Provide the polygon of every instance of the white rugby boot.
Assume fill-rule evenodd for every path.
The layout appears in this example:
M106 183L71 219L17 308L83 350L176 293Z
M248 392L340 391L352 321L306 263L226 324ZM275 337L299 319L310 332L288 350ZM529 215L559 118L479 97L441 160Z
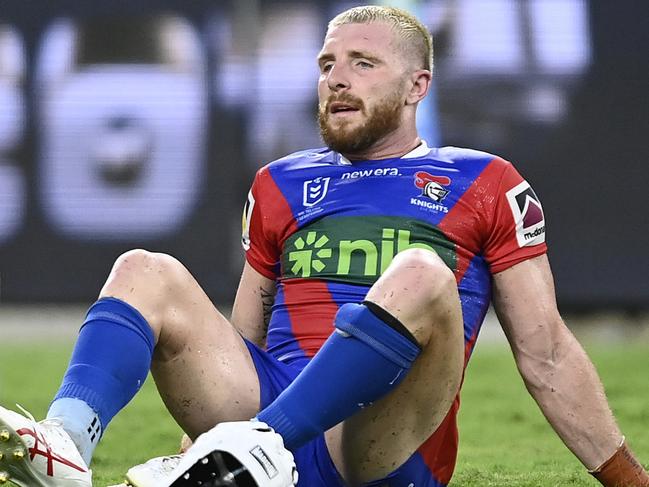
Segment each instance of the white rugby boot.
M52 419L36 422L31 414L19 406L25 416L0 407L0 485L9 482L21 487L90 487L92 484L90 471L81 457L75 445L59 421Z
M154 458L143 464L135 466L129 469L122 484L109 487L162 487L169 484L172 472L178 465L183 455L179 454Z
M293 487L297 483L298 475L293 456L289 451L284 448L282 438L264 423L256 421L223 422L200 436L184 454L156 458L130 469L123 484L114 487L250 487Z
M183 456L178 465L171 474L169 487L188 487L201 486L216 487L225 486L248 487L292 487L298 482L298 474L292 453L284 448L283 439L266 424L257 420L221 423L200 436Z

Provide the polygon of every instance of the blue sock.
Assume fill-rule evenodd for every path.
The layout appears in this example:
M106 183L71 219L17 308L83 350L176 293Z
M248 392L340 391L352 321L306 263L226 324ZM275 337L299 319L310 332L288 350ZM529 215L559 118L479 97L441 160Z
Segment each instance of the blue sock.
M53 407L57 400L64 398L78 399L84 402L98 414L102 433L116 413L125 406L136 393L144 382L149 370L154 347L154 335L149 325L140 313L126 302L113 298L102 298L92 305L81 328L68 368L60 388L54 399ZM57 408L57 416L65 416L64 408Z
M374 303L354 304L348 303L340 308L335 319L335 330L311 361L290 386L286 389L269 405L257 415L257 419L266 423L282 436L288 449L295 449L388 393L403 379L421 350L414 338L399 321Z

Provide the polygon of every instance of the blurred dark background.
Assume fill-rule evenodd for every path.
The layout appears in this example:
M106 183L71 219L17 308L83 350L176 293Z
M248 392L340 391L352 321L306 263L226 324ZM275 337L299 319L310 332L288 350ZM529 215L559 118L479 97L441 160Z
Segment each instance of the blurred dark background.
M170 253L182 260L216 302L228 302L234 294L242 262L239 244L241 211L254 172L262 165L288 152L320 144L315 121L317 67L315 61L329 18L355 2L129 0L55 1L4 0L0 5L0 302L72 302L93 300L117 255L135 246ZM645 210L649 170L649 20L646 0L442 0L389 2L413 11L432 30L435 41L435 91L420 111L420 130L431 145L467 146L496 153L514 162L542 199L548 224L548 239L560 305L565 310L616 309L634 312L649 309L649 218Z

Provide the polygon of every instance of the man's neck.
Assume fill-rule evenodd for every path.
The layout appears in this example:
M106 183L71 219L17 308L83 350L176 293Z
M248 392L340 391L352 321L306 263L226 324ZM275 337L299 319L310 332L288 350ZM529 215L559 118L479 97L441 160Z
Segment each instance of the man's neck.
M422 141L416 133L414 136L406 137L395 141L394 139L381 141L364 151L351 154L342 154L345 158L351 161L366 160L377 160L394 158L398 158L407 154L420 145Z

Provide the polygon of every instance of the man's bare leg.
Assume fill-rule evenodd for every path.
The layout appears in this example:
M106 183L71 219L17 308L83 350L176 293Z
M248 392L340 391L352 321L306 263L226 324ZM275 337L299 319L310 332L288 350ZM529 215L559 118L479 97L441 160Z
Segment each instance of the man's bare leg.
M391 265L370 290L366 299L379 305L397 318L417 339L422 346L422 351L404 380L397 388L371 406L362 410L325 434L329 450L337 468L351 485L382 478L400 466L435 430L446 415L459 389L464 361L463 322L456 282L452 272L437 255L425 250L408 250L397 255Z
M99 297L114 297L129 303L144 316L154 333L156 344L151 368L158 389L167 407L180 426L193 438L219 422L249 419L259 410L259 384L254 365L243 339L214 306L187 269L176 259L167 255L135 250L122 255L116 262Z
M178 261L168 256L138 250L129 252L118 259L97 302L91 306L77 340L68 368L45 421L36 423L27 412L23 415L0 407L0 442L10 463L2 474L4 481L10 480L18 485L90 486L92 481L88 466L99 438L109 421L134 397L152 366L163 398L181 426L195 436L219 422L251 418L259 408L259 385L254 365L244 342L234 329L217 311L189 273ZM286 455L286 471L291 474L292 457ZM47 448L47 455L28 455L27 451L43 451ZM152 478L159 478L161 472L155 471Z

